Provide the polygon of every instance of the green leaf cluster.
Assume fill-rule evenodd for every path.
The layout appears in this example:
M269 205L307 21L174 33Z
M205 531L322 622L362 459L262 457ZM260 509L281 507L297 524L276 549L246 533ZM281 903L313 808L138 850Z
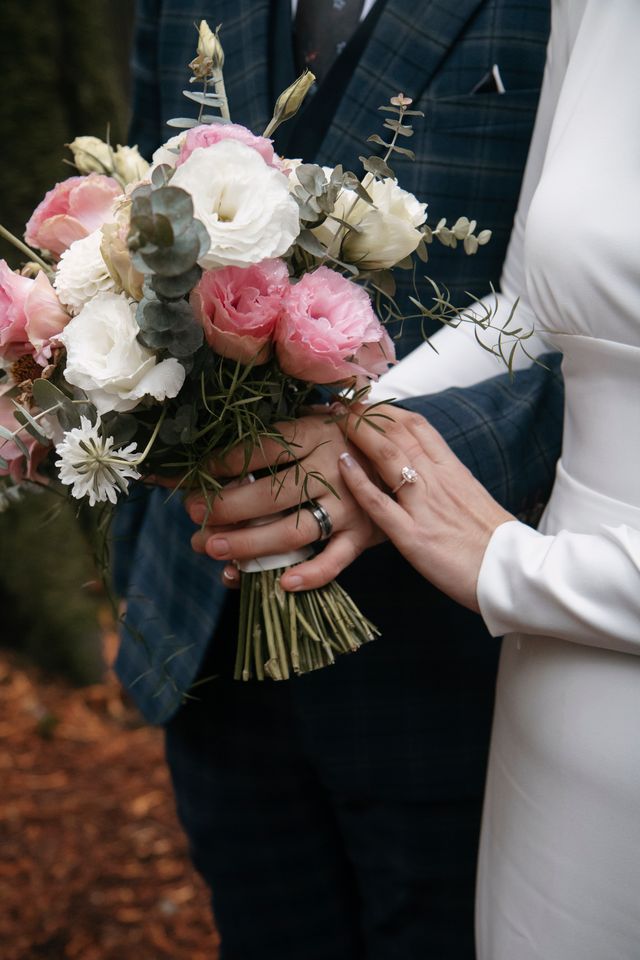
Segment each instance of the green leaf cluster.
M202 329L185 298L197 283L202 273L197 261L209 248L210 238L203 224L194 216L192 197L185 191L167 183L168 168L159 167L154 173L152 184L141 185L132 195L131 221L128 242L133 264L145 277L142 299L138 306L137 315L141 341L148 347L181 359L191 358L203 341Z

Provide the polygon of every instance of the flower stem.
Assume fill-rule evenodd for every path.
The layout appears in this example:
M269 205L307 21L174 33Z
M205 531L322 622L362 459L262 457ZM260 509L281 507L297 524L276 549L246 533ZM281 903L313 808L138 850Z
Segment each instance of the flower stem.
M29 259L37 263L49 275L53 272L51 266L42 259L32 250L1 224L0 225L0 235L6 240L23 253L27 255Z
M167 410L163 408L149 440L145 448L137 459L131 462L136 466L141 466L152 448L156 440L161 426L166 416Z

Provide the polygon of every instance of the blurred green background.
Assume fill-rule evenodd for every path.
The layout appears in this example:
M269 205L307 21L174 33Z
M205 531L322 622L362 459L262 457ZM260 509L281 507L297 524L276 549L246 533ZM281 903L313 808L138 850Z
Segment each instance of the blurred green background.
M64 145L78 135L94 135L104 138L109 127L112 144L126 143L129 114L129 58L135 0L32 0L27 5L13 0L2 0L0 7L0 145L2 160L0 180L0 222L21 238L26 221L47 190L75 172L62 161L70 156ZM0 514L0 645L20 651L50 672L63 673L76 683L96 681L102 670L98 619L106 604L105 595L86 583L97 578L85 522L80 523L71 504L60 506L47 494L28 498L22 504ZM0 239L0 254L13 268L21 266L22 256Z

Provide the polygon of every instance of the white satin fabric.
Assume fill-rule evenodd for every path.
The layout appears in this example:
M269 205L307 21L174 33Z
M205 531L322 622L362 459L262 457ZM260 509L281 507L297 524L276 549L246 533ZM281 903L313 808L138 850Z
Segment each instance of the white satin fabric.
M479 865L478 960L636 960L640 957L640 389L640 260L636 235L640 218L640 8L639 0L553 0L551 37L541 103L502 285L502 311L518 293L524 293L523 316L536 317L537 350L561 350L566 388L565 439L552 496L538 532L515 521L498 527L485 554L477 589L482 614L493 635L506 634L500 666ZM442 346L440 358L423 347L397 366L376 391L376 397L417 395L456 384L465 385L498 373L493 361L459 331L444 330L435 338Z

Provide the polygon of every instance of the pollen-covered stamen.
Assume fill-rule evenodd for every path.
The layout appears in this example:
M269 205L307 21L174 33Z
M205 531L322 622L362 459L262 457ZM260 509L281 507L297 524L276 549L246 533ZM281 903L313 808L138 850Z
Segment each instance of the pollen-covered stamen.
M13 380L18 386L28 381L33 381L41 377L43 372L43 367L38 364L32 355L26 355L17 359L10 367L10 374Z

